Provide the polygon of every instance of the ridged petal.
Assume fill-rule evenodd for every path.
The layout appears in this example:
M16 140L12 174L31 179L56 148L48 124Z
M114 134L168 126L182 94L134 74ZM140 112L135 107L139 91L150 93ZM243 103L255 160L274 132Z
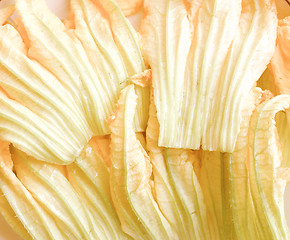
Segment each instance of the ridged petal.
M173 230L161 212L154 198L150 184L151 168L149 157L136 137L133 126L133 122L136 106L136 96L133 85L130 85L122 91L118 104L117 112L112 116L110 125L112 130L111 143L111 147L112 153L111 158L112 162L110 174L110 183L113 202L122 225L123 230L135 239L176 239Z

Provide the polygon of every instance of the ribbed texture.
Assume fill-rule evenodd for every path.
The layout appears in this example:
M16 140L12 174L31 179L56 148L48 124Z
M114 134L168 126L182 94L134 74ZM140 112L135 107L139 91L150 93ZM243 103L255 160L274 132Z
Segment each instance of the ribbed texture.
M118 7L113 1L101 1L108 12L110 17L109 20L103 17L101 9L91 0L72 0L70 1L74 17L75 31L84 48L104 90L108 95L113 105L116 104L121 90L128 84L129 77L142 72L146 69L140 50L137 34ZM145 131L148 119L149 95L149 88L135 88L138 96L138 105L135 117L135 129L138 131ZM117 8L113 13L109 12L111 4Z
M248 173L246 164L248 155L248 131L250 118L256 106L259 104L262 97L262 90L258 88L253 88L246 98L246 102L243 107L242 115L241 130L238 136L234 153L223 153L219 152L203 151L202 156L200 174L200 182L208 212L209 218L211 219L213 228L214 235L218 239L255 239L249 233L256 224L253 223L256 217L252 216L249 219L247 214L251 214L252 207L250 203L249 195L250 191L248 184Z
M129 77L130 77L136 74L141 73L145 70L145 65L141 51L140 46L140 40L138 35L129 21L124 15L119 7L114 0L101 0L100 3L109 15L113 36L119 51L123 59ZM141 132L145 131L147 124L148 119L149 103L149 87L142 88L137 86L135 89L137 96L137 106L134 118L134 127L136 131Z
M48 69L57 76L60 81L62 81L66 88L74 95L75 99L81 103L86 118L93 133L96 135L109 133L107 119L114 109L114 102L111 101L109 93L104 88L97 74L94 70L79 40L74 36L73 32L68 31L60 20L49 11L43 0L39 1L31 0L17 0L16 7L27 32L31 44L29 56L38 60Z
M79 154L83 147L88 141L91 135L88 125L82 113L81 106L78 105L70 94L60 83L55 77L38 63L26 57L26 49L23 42L16 30L10 25L1 26L0 53L0 86L8 93L9 97L3 92L0 93L0 100L1 104L0 113L1 138L11 142L24 151L40 160L62 164L74 161L75 157Z
M280 95L259 105L251 118L249 134L249 144L250 148L249 153L249 176L251 191L255 213L255 216L260 216L257 220L257 224L261 230L260 235L262 239L289 239L289 232L284 213L283 197L286 185L286 180L282 179L279 173L279 169L281 168L282 160L279 143L277 137L277 131L274 119L277 112L284 111L290 107L290 95Z
M214 122L223 115L215 105L221 96L219 94L222 88L227 85L225 80L219 80L227 52L237 30L241 8L241 1L220 1L208 0L203 2L197 14L194 24L193 40L188 57L185 85L189 86L189 91L185 92L181 118L181 128L184 135L179 140L180 147L197 149L202 145L203 150L220 150L220 146L226 144L215 140L216 135L212 134L213 129L211 129ZM192 135L187 134L190 129ZM212 115L217 111L217 116Z
M196 15L188 18L184 2L179 0L172 1L149 1L145 6L147 15L141 26L143 53L152 68L154 93L158 119L160 126L159 146L179 148L199 149L200 145L204 150L218 150L224 152L233 152L240 125L242 105L251 88L258 79L266 67L274 51L277 22L275 8L271 1L251 0L243 2L239 1L217 1L209 0L203 1ZM191 30L189 26L193 26L193 36L190 35Z
M105 165L104 161L90 146L86 146L81 155L77 158L76 162L67 166L68 179L77 192L81 199L81 200L88 210L89 215L94 228L101 240L122 239L131 239L121 230L121 225L114 208L110 193L109 174L109 170Z
M111 135L112 162L110 174L110 182L112 197L113 201L124 231L135 239L154 239L158 238L163 239L176 239L176 235L173 235L172 228L164 217L160 211L158 206L154 199L150 184L151 168L149 157L137 139L133 127L133 122L136 106L136 95L132 84L122 91L118 104L118 111L111 123L112 137Z
M204 203L204 196L199 183L196 172L194 171L193 166L198 161L198 156L192 150L163 148L158 147L159 126L156 114L156 107L155 107L152 94L151 99L148 126L146 133L147 148L149 152L150 160L152 167L154 179L154 186L156 202L157 202L160 209L168 221L172 224L180 239L213 239L215 237L209 224L209 219L207 215L206 205Z
M171 144L173 138L177 144L178 139L176 138L182 130L179 124L181 115L182 99L185 86L184 84L185 66L186 60L190 45L191 40L190 35L190 27L186 16L187 12L182 0L166 1L145 1L146 16L141 25L140 30L142 37L142 46L144 56L151 66L152 70L152 81L154 89L155 103L157 110L157 114L160 125L160 132L159 145L164 146Z
M11 207L19 219L33 239L41 239L45 240L56 239L66 239L64 235L60 231L56 225L53 218L47 211L43 209L37 201L33 198L31 193L26 189L16 176L11 169L4 165L5 164L0 160L0 187L1 191L5 196Z
M119 50L122 56L129 75L132 76L137 73L141 73L145 69L145 65L142 56L139 46L139 41L137 33L133 28L128 19L124 15L119 7L114 0L103 0L99 2L103 7L106 12L108 13L110 21L113 34L115 40Z
M36 157L41 160L63 164L73 161L76 156L79 149L78 145L75 149L60 133L56 132L53 126L22 105L8 98L2 93L0 93L0 98L1 110L0 114L1 118L0 122L1 138L12 143L19 148L25 151L29 154Z
M248 165L248 159L249 145L248 141L249 123L252 115L256 107L261 102L262 92L260 88L254 88L248 96L243 107L242 114L242 119L239 133L236 144L234 153L224 155L223 162L227 163L228 168L224 170L228 172L229 197L231 209L232 223L235 228L235 235L238 240L249 239L257 239L258 237L253 233L256 223L255 223L257 215L253 212L253 208L249 185L249 178L247 163Z
M39 204L45 208L48 213L52 216L58 228L67 239L77 240L78 239L97 239L96 234L92 226L83 204L64 174L64 168L56 165L41 162L25 155L25 154L13 148L12 157L16 173L18 178Z

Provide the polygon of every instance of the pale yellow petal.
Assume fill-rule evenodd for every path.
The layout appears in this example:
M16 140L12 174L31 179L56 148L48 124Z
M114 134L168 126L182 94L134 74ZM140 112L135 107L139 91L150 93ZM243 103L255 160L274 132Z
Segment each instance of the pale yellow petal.
M282 157L279 140L274 118L278 111L284 111L290 107L290 95L279 95L270 100L266 101L258 106L251 119L249 134L249 180L253 203L255 211L254 215L258 216L257 227L261 230L260 234L262 239L289 239L289 232L286 221L284 210L283 196L286 185L285 177L278 175L281 171Z
M87 121L94 135L109 134L107 119L114 109L114 100L110 96L116 92L108 91L99 78L98 73L94 70L84 49L81 43L77 38L72 30L67 29L60 19L55 16L48 8L44 0L16 0L16 8L20 16L30 41L29 56L37 60L55 75L66 89L73 95L75 100L81 107L80 111Z
M78 239L94 239L96 234L93 230L90 220L80 199L66 178L63 174L63 166L60 166L42 162L26 155L22 152L14 148L12 150L12 156L16 173L18 178L26 188L38 202L52 217L57 225L59 230L65 234L67 239L77 240Z
M129 237L122 231L120 222L113 205L110 190L109 171L100 154L100 143L96 147L86 146L79 157L76 160L76 162L67 166L68 179L75 189L80 197L87 210L95 231L99 237L99 239L105 240L106 239L129 239ZM92 145L91 140L89 145ZM97 149L96 152L93 150Z
M61 84L55 77L37 62L26 57L27 49L18 32L11 25L7 24L0 27L0 85L5 91L0 93L0 111L1 139L14 143L17 147L41 160L62 163L72 162L92 135L87 123L82 113L81 107L75 101L73 97Z
M196 174L193 168L196 168L199 174L200 169L199 162L200 153L182 149L173 149L160 147L158 146L159 124L157 119L156 110L154 103L153 95L152 93L151 100L148 127L146 133L147 147L148 149L153 172L154 179L153 183L154 189L154 194L157 202L161 210L178 234L179 238L186 239L209 239L214 238L212 227L209 223L208 215L204 200L202 191ZM195 164L199 165L194 167Z
M118 109L111 121L110 125L112 130L111 143L111 147L112 153L111 158L112 162L110 174L110 181L112 197L114 204L122 225L123 230L135 239L177 239L172 227L163 215L158 206L154 198L150 183L150 179L152 171L149 157L136 137L133 126L133 122L136 106L136 96L133 84L130 85L122 91L118 104Z
M45 240L58 239L67 239L63 233L59 230L50 214L43 208L39 204L32 196L31 194L23 185L18 179L11 169L6 166L1 160L0 162L0 187L1 191L5 196L11 207L15 213L17 217L21 222L24 226L28 233L31 235L33 239L41 239Z

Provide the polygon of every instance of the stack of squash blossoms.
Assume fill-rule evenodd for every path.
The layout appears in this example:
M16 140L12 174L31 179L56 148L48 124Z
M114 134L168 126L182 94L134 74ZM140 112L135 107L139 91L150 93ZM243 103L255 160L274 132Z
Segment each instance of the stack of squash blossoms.
M284 212L284 189L290 178L290 45L290 17L278 20L274 0L141 0L70 0L70 15L63 22L50 11L44 0L16 0L14 5L0 9L0 213L19 235L26 240L116 240L120 239L155 240L255 240L290 239ZM126 17L141 9L145 12L138 33ZM16 11L16 18L9 17Z

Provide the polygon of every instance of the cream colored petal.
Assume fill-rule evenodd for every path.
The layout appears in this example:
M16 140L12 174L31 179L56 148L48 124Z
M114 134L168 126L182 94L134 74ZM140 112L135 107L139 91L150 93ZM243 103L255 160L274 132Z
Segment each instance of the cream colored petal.
M243 105L249 92L266 68L273 54L275 45L277 29L277 19L274 1L268 0L244 0L242 3L242 13L237 31L228 53L222 72L217 93L217 97L210 118L212 122L211 131L206 136L207 140L214 145L222 144L220 151L232 152L239 132Z
M129 34L136 34L133 29L129 29L130 25L121 14L120 19L112 19L112 23L107 19L103 9L100 9L99 5L95 4L93 0L70 0L71 9L71 13L73 16L75 31L82 44L97 75L105 91L109 94L111 100L115 105L119 96L121 89L128 85L129 74L133 74L143 68L143 59L135 59L140 57L139 55L135 56L134 52L140 52L139 45L131 46L133 45L127 46L128 42L126 42L126 53L125 58L122 54L123 49L119 49L118 41L114 38L114 34L111 27L116 25L115 21L125 22L126 32ZM138 131L145 131L148 115L148 101L147 96L148 89L139 88L138 93L139 98L138 99L139 104L135 119L136 129ZM140 60L141 68L137 65L132 73L128 73L127 57L136 63ZM127 37L126 34L122 34L121 37ZM135 45L139 43L134 42ZM125 41L122 38L121 41ZM137 41L134 39L131 41Z
M159 125L156 114L156 110L152 94L151 99L148 127L146 133L147 137L146 140L153 172L154 180L153 184L154 188L154 195L161 210L178 234L179 238L184 239L210 239L214 237L211 224L209 224L208 214L203 197L203 194L199 182L195 173L193 164L199 161L199 154L190 150L164 148L158 146Z
M48 9L44 0L16 0L16 8L21 18L29 38L30 42L29 56L37 60L57 77L65 88L73 95L75 100L81 107L81 112L86 119L94 135L109 134L107 119L114 109L114 101L111 97L112 92L106 90L99 78L97 73L92 66L81 43L77 38L72 30L67 29L63 23Z
M9 167L5 166L5 164L0 160L0 190L5 196L11 207L19 220L24 226L27 231L31 236L32 239L41 239L45 240L60 239L67 239L64 233L59 230L50 214L33 198L31 194L23 185Z
M123 232L121 228L121 224L115 211L112 200L110 190L109 171L105 165L99 151L100 144L96 147L86 146L81 155L77 158L76 162L67 166L68 179L78 193L87 210L96 232L101 240L110 239L127 239L131 238ZM93 151L97 148L97 152ZM92 145L91 140L90 143Z
M248 95L243 107L241 126L234 153L231 154L227 153L203 151L201 164L200 177L201 186L203 190L206 204L208 208L210 218L216 227L214 230L216 235L221 239L255 239L255 235L253 231L255 224L256 217L253 213L253 209L251 205L250 189L248 183L248 172L247 168L248 152L248 133L250 118L257 105L266 98L268 93L264 93L260 88L253 88ZM251 214L251 217L247 217Z
M248 97L243 107L242 116L242 120L239 134L237 140L235 150L233 154L228 154L224 160L228 165L229 190L230 194L231 213L236 233L237 239L257 238L255 226L256 217L253 209L249 183L248 163L249 151L248 141L249 127L249 123L252 115L255 109L259 104L267 99L272 97L269 93L263 92L258 88L253 88Z
M270 100L266 101L258 106L251 119L249 134L249 180L253 204L255 212L255 216L258 216L257 221L257 226L261 231L259 232L261 239L289 239L289 233L284 212L284 203L283 197L286 184L285 177L277 175L281 173L282 155L277 131L274 118L277 112L289 109L290 103L290 99L289 95L280 95Z
M67 239L94 239L96 233L93 231L91 223L80 199L66 178L63 174L63 166L54 165L42 162L26 155L13 147L12 152L12 156L16 173L18 178L26 188L38 202L52 217L57 225L59 230L65 234Z
M100 3L108 15L110 22L115 42L121 54L129 76L130 77L136 74L142 73L145 69L145 65L141 51L140 40L138 34L129 21L123 14L121 10L118 6L114 0L93 0ZM149 88L147 87L143 88L143 87L136 86L137 102L137 109L134 122L135 128L139 133L145 131L148 119L149 103Z
M159 146L196 149L201 147L206 150L219 150L223 152L233 152L239 129L239 124L241 120L241 110L247 94L263 72L273 53L276 35L277 19L274 6L272 1L253 0L249 1L232 1L229 5L228 1L193 1L190 7L182 1L145 1L145 18L141 26L142 44L144 57L151 66L153 75L152 79L158 120L160 124Z
M110 174L110 182L112 197L114 204L122 225L123 230L135 239L178 239L172 227L163 215L158 206L154 198L150 183L150 179L152 171L149 157L136 137L133 127L133 122L136 106L136 96L133 84L130 85L122 91L118 104L118 109L111 121L110 125L112 130L111 141L111 149L112 153L111 158L112 162Z
M191 42L191 31L188 19L186 6L182 0L166 1L153 0L144 2L145 11L145 15L142 21L140 29L142 44L142 52L146 60L152 68L152 82L154 90L155 102L157 110L157 115L160 125L159 146L176 147L168 143L169 135L174 138L175 144L179 144L180 139L174 135L182 131L177 121L180 116L180 109L182 105L182 99L184 83L185 65Z
M0 111L1 139L11 142L24 151L40 160L61 163L72 162L90 138L91 133L87 123L82 114L81 108L70 94L53 75L44 68L37 62L26 57L27 49L19 34L11 25L8 24L0 27L0 86L5 90L6 94L0 92L1 106Z

